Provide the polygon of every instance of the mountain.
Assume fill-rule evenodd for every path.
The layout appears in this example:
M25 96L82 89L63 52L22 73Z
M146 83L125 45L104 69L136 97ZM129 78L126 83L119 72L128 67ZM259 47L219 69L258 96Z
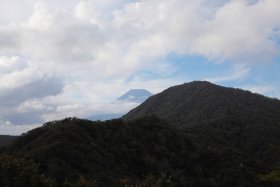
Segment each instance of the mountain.
M123 95L117 99L117 101L124 102L134 102L141 103L151 96L153 96L151 95L153 94L148 91L144 89L132 89L130 90Z
M16 139L17 139L17 136L2 135L0 135L0 147L9 145L10 144Z
M116 105L122 103L132 103L130 102L137 103L141 103L145 101L145 100L153 94L144 89L131 89L123 95L118 98L117 101L119 101L115 103ZM91 120L95 121L99 120L102 121L114 119L119 118L120 118L126 113L103 113L105 114L93 115L87 117L85 118Z
M0 153L4 154L4 160L12 160L16 158L31 159L39 166L34 175L38 177L40 172L47 177L47 181L56 181L57 186L143 186L205 187L237 187L280 187L280 101L239 89L222 87L208 82L197 81L172 87L159 94L152 96L139 106L131 111L121 119L100 122L95 122L73 118L50 122L19 137L11 145L1 149ZM0 179L4 178L0 186L11 186L9 182L13 181L14 170L20 172L17 164L4 164L0 164ZM21 172L16 176L22 176Z
M278 187L280 184L280 105L280 100L271 98L239 89L222 87L205 81L195 81L188 83L172 87L158 94L151 97L123 117L123 119L128 120L136 119L140 117L154 115L169 122L169 124L185 132L188 137L199 146L220 152L225 155L225 159L232 160L231 156L240 156L244 158L238 160L243 168L244 164L255 168L255 178L258 178L257 173L267 174L266 179L278 180ZM235 171L239 173L240 168Z
M198 148L181 132L167 125L166 122L154 117L146 117L135 121L125 122L121 120L114 120L103 122L95 122L74 118L69 118L59 121L48 122L41 127L30 131L17 139L11 146L6 148L4 152L15 157L24 158L30 158L40 165L40 170L47 176L55 179L57 183L62 185L65 181L74 182L78 180L82 175L87 181L98 180L96 186L128 186L140 186L143 180L143 186L152 186L156 183L161 186L197 186L198 184L205 185L209 183L209 179L204 179L204 176L210 175L205 163L199 161L200 158ZM119 185L122 183L127 183L127 185Z
M123 114L118 114L114 113L112 114L107 114L93 115L86 118L89 120L96 121L100 120L98 121L104 121L108 120L115 119L119 118L123 116Z
M166 120L172 124L179 128L185 128L223 121L233 119L236 121L244 121L252 123L256 122L260 123L262 119L264 123L276 123L280 121L280 100L268 98L258 94L254 94L249 91L245 91L240 89L222 87L205 81L196 81L172 87L156 95L152 96L139 106L132 110L124 116L124 119L134 119L148 115L156 115L161 118Z

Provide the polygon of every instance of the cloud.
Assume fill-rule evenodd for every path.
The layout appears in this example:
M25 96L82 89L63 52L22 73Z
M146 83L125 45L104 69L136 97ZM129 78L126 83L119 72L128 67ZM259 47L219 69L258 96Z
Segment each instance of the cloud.
M1 113L0 118L4 126L1 127L9 127L13 125L32 124L36 123L37 124L44 122L40 115L48 110L41 108L41 112L38 111L40 107L41 103L30 102L30 100L39 99L46 98L44 97L54 96L62 92L63 86L64 86L62 81L51 73L49 74L43 72L36 67L37 65L18 56L6 57L8 56L0 56L0 109ZM15 130L17 133L19 129L24 129L24 127L17 127L16 125Z
M108 111L113 112L117 110L126 111L132 106L118 106L107 104L131 88L145 88L156 93L169 86L188 81L187 75L173 73L177 63L165 60L170 54L181 55L201 55L211 63L232 63L234 68L227 74L218 75L207 79L217 82L242 79L250 74L250 67L257 63L272 62L275 56L279 55L280 17L278 9L280 1L276 0L216 0L212 1L200 0L196 1L188 0L163 0L159 1L149 0L105 0L101 1L95 0L47 0L27 0L23 1L17 0L12 1L2 0L0 4L2 15L0 19L0 102L1 106L0 110L2 121L8 121L12 124L31 124L44 121L73 115L83 116ZM156 72L156 76L145 76L145 72Z
M241 85L240 88L251 91L251 92L260 94L270 97L276 98L280 98L279 86L266 84L264 83L257 83L253 84Z
M112 114L124 114L126 113L133 108L139 105L139 103L92 103L88 104L70 104L60 105L56 108L55 112L51 112L49 113L45 112L42 116L42 117L45 121L49 121L62 119L66 117L73 116L73 117L86 118L93 115Z
M255 93L266 94L271 92L275 90L275 88L271 86L260 85L256 86L256 85L254 86L243 86L245 90L246 89L249 90Z
M245 65L236 64L238 65L233 66L231 72L224 73L227 75L221 75L214 77L205 78L206 81L214 82L216 83L228 81L238 80L243 78L249 75L249 74L251 70L248 66L243 66Z
M275 40L279 35L279 12L276 8L279 2L275 0L267 1L214 1L210 3L206 1L186 1L172 0L154 1L150 0L144 1L119 1L106 1L79 1L75 3L71 2L72 6L66 6L66 1L62 1L58 6L51 1L35 1L31 15L19 24L7 25L2 29L6 44L2 47L2 51L9 46L9 53L21 53L33 60L42 62L44 66L48 66L48 70L65 74L64 72L77 70L77 66L85 74L91 74L91 79L101 80L107 77L113 77L124 78L132 75L144 69L157 67L157 61L165 57L170 53L200 55L210 59L220 59L220 62L231 59L254 62L269 61L278 53L278 47ZM90 73L85 70L91 69ZM82 62L84 66L80 68Z
M22 69L26 67L27 66L27 62L23 61L23 60L16 56L9 57L5 56L0 56L0 74L2 75L6 73L9 73L13 71L17 71Z
M0 131L2 135L19 135L32 129L39 127L41 125L36 124L30 125L31 124L27 125L15 125L8 121L0 121Z
M191 49L196 53L215 58L236 58L234 59L245 58L258 62L260 61L271 60L270 57L278 53L277 50L277 44L271 39L275 34L275 29L279 27L280 22L279 21L280 14L275 6L279 6L279 2L274 0L270 1L256 1L252 4L242 0L230 1L216 11L212 19L203 25L202 31L195 41Z
M37 68L33 67L32 63L25 61L17 56L12 58L4 57L0 57L0 68L1 66L0 75L1 75L0 80L0 105L11 106L19 104L24 101L33 98L40 98L51 95L55 95L61 92L63 86L60 80L50 75L44 73L38 70Z

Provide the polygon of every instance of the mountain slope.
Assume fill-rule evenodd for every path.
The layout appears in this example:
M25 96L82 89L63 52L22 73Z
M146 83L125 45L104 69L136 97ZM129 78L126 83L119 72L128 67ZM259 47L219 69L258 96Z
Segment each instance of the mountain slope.
M138 186L142 187L147 186L202 187L207 186L212 187L221 186L233 187L238 186L273 187L273 183L266 183L255 180L259 174L264 174L262 177L266 180L266 173L262 164L258 159L250 158L242 152L229 146L220 146L210 143L205 147L198 142L194 142L196 133L189 134L177 129L171 127L171 125L155 117L147 117L127 122L120 120L114 120L103 122L95 122L73 118L67 118L63 120L50 122L21 136L10 146L5 148L2 152L11 156L26 159L32 159L40 165L39 171L49 177L56 180L58 186L64 186L65 182L75 184L79 178L83 180L82 184L89 184L84 186L119 186ZM82 186L79 181L76 186ZM5 176L11 176L7 173L4 173Z
M0 147L9 145L10 144L16 139L17 139L17 136L2 135L0 135Z
M73 118L68 118L61 121L50 122L39 128L33 130L18 138L10 147L6 148L5 153L11 155L23 158L31 158L41 165L41 171L48 176L56 179L60 185L67 179L74 182L82 176L88 179L96 179L105 184L99 186L112 186L117 180L128 179L134 181L145 180L145 177L152 176L160 177L161 180L168 181L176 186L195 186L198 184L206 184L210 182L204 177L209 175L204 166L199 163L199 152L183 133L177 130L172 128L164 122L156 118L151 117L129 122L124 122L121 120L115 120L103 122L94 122Z
M63 181L76 182L82 175L82 179L99 183L91 186L172 186L179 187L183 186L200 187L208 186L219 187L246 187L250 186L259 187L273 187L279 186L280 176L278 176L280 165L280 129L279 100L269 98L243 90L223 87L206 82L193 82L188 84L172 87L161 93L150 98L140 106L130 112L122 119L100 122L95 122L73 118L50 122L21 136L11 145L3 149L2 153L21 158L30 158L41 165L40 171L49 177L54 178L62 186ZM119 185L120 180L127 183ZM166 120L161 120L157 116Z
M161 93L153 96L148 99L142 104L131 111L122 118L127 119L134 119L148 115L156 115L161 118L166 120L177 127L184 128L192 127L219 121L227 120L230 118L234 118L234 120L244 120L248 122L262 121L276 123L280 121L280 100L268 98L263 96L239 89L221 87L204 81L195 81L193 82L169 88Z
M123 117L126 120L136 119L144 116L155 115L169 122L169 124L184 131L190 139L198 145L205 148L209 148L213 150L227 150L225 154L226 159L230 154L235 156L239 154L243 155L243 159L239 159L242 166L247 164L255 168L258 173L269 173L280 167L280 100L270 98L239 89L227 88L206 82L195 81L190 83L172 87L159 94L152 96L145 102L131 111Z

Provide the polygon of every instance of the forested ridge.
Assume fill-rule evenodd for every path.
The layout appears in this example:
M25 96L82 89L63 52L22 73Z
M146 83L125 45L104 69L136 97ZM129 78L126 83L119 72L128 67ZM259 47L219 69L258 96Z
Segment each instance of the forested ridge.
M14 169L19 173L18 167L26 168L25 161L33 164L31 175L25 177L30 179L30 186L115 186L179 186L201 186L226 187L242 186L271 187L280 186L280 101L238 89L226 88L209 83L198 81L170 88L163 92L150 98L140 106L130 112L121 119L99 122L73 118L67 118L63 120L48 122L41 127L30 131L22 135L9 146L1 149L2 156L0 170L10 171L0 173L1 186L24 186L24 183L13 184L13 175L8 174ZM23 164L13 164L18 162Z
M206 126L210 123L222 122L223 123L228 120L232 120L249 124L258 123L274 124L280 122L280 101L275 98L270 98L247 91L235 88L229 88L216 85L206 81L195 81L171 87L158 94L152 96L139 106L133 109L129 112L123 118L128 120L151 115L155 115L168 121L172 125L178 127L176 128L184 129L189 127Z
M67 182L74 183L82 177L87 181L96 181L96 186L114 186L121 185L122 181L132 185L139 185L146 180L152 180L155 184L159 179L162 185L183 186L199 186L208 183L208 179L203 177L209 175L200 162L199 150L182 132L169 126L163 121L155 117L148 117L129 122L125 122L122 120L115 120L104 122L94 122L73 118L69 118L59 121L47 123L42 127L31 131L23 135L16 140L13 145L5 149L4 152L9 155L20 158L31 159L35 162L40 164L40 171L47 176L56 180L57 183L61 185Z
M18 137L16 136L2 135L0 135L0 147L9 145L11 143Z
M160 93L149 98L148 100L125 115L123 119L130 120L145 116L154 115L169 122L169 124L185 132L197 145L215 150L221 151L225 153L224 159L232 160L232 157L237 157L243 154L243 158L239 160L242 167L246 163L260 173L268 173L273 174L274 179L278 177L279 182L280 146L280 101L275 98L270 98L244 90L233 88L227 88L204 81L195 81L193 82L172 87ZM227 168L229 170L234 166L232 165ZM255 179L260 179L258 175Z

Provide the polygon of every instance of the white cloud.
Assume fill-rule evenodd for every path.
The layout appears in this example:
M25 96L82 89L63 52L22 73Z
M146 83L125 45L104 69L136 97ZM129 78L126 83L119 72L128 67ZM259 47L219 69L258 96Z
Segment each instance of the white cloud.
M249 4L242 0L238 0L234 1L231 1L216 11L214 17L205 24L200 35L193 44L192 50L196 53L215 58L249 58L250 60L259 61L260 56L262 60L270 60L271 56L277 53L277 45L270 39L274 34L275 28L279 28L280 21L279 20L280 14L276 7L279 6L279 1L272 0L270 1L259 1L253 4Z
M19 135L32 129L39 127L41 125L35 124L27 125L21 124L23 125L15 125L13 124L9 121L1 121L0 119L0 134L3 135Z
M272 39L280 25L280 14L277 8L279 4L277 0L250 2L242 0L232 1L216 1L212 4L204 1L187 1L171 0L156 1L148 0L135 2L123 1L87 1L79 1L73 6L67 7L65 1L59 5L52 4L52 1L41 1L34 3L34 11L23 23L13 27L21 36L17 41L22 46L16 51L26 53L31 57L57 62L73 60L79 62L83 59L92 63L99 68L106 66L103 70L121 67L130 70L134 69L125 67L134 65L137 69L142 67L142 60L155 57L161 57L171 52L200 54L210 58L238 58L246 56L263 56L263 54L272 55L277 52L277 47ZM122 63L113 63L112 59L118 59ZM102 67L100 63L106 63ZM114 72L109 70L109 74Z
M54 22L55 22L55 17L56 19L57 15L52 15L52 13L47 10L49 9L46 8L44 3L40 2L39 2L34 5L34 7L33 14L30 16L27 22L27 26L35 30L43 31L49 29L50 29L51 25L52 27Z
M277 98L279 99L280 97L279 86L266 84L264 83L257 83L253 84L241 85L240 88L251 91L251 92L260 94L271 97Z
M17 108L17 112L22 113L33 112L37 112L41 111L42 112L46 112L54 110L54 108L50 106L45 105L38 100L27 100L20 104Z
M139 105L139 103L91 103L89 104L69 104L61 105L57 106L55 112L51 112L47 113L47 112L43 113L41 116L44 120L45 121L49 121L62 119L70 116L75 117L82 118L86 118L90 116L104 114L124 114L126 113L133 108Z
M167 76L155 77L148 77L142 76L142 72L156 71L158 75L172 73L172 67L177 65L163 61L169 54L190 55L200 55L219 63L230 60L235 64L230 76L226 74L206 79L216 82L241 79L247 76L253 63L270 62L279 52L279 46L276 42L279 38L280 22L279 0L216 0L212 1L200 0L163 0L159 1L149 0L132 1L128 0L78 0L38 0L0 0L0 7L1 15L0 25L0 103L5 104L4 121L18 122L21 120L30 122L32 117L38 121L54 119L69 115L81 116L93 113L100 113L105 111L128 110L129 106L118 106L107 104L131 88L145 88L156 93L169 86L187 81L178 75L175 79ZM26 118L27 113L31 118Z
M249 90L255 93L264 94L270 93L271 92L275 90L275 88L271 86L259 85L253 85L249 86L243 86L244 89Z
M135 2L123 1L88 1L78 1L69 7L62 3L56 5L49 1L41 1L34 3L33 13L21 24L5 27L19 35L17 40L13 41L14 34L4 38L13 46L11 52L22 53L35 61L39 61L53 71L65 74L62 72L77 70L77 66L69 63L76 63L80 67L81 62L87 63L80 70L87 74L86 69L91 69L91 79L103 79L110 76L124 78L146 68L157 68L154 62L172 52L183 54L200 54L210 58L226 59L230 58L241 59L246 57L245 61L269 61L273 55L277 53L277 47L272 38L277 36L277 27L279 30L279 12L276 7L279 2L275 0L267 1L259 1L252 4L245 1L217 1L211 3L204 1L187 1L171 0L156 1L148 0Z
M5 73L10 73L14 71L18 71L26 67L27 66L27 62L21 59L17 56L8 57L6 56L0 56L0 75L7 74Z
M223 73L226 75L221 75L214 77L205 78L206 81L208 81L217 83L221 82L237 80L244 78L244 77L248 76L251 70L248 66L245 66L241 64L238 64L234 66L233 67L231 71L232 72L227 72Z
M63 85L62 85L61 81L50 73L46 73L39 69L38 69L37 65L31 62L26 61L19 57L15 56L10 58L6 57L0 57L0 68L1 66L0 75L0 104L8 106L8 105L13 106L19 104L24 101L31 98L41 98L50 95L54 95L58 94L61 90Z

